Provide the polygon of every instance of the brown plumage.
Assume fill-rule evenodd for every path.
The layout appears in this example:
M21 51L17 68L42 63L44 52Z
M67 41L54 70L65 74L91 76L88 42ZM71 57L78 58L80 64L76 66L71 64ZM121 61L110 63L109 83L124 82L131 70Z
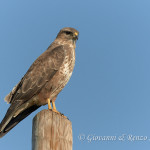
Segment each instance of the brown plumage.
M4 136L10 130L22 120L38 108L43 105L47 104L49 100L54 106L52 107L55 107L54 102L57 96L61 90L62 90L69 80L71 76L74 67L75 61L75 47L76 41L78 37L79 32L73 28L71 28L67 27L60 30L54 42L49 46L47 50L36 59L27 72L21 80L5 98L6 103L7 102L11 104L5 116L0 125L0 137Z

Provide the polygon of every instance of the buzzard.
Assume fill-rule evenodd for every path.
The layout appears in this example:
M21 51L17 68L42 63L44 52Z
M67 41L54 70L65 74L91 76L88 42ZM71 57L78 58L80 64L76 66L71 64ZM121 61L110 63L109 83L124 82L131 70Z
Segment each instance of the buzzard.
M10 104L6 114L0 125L0 137L2 137L22 120L29 115L38 108L43 105L48 104L48 108L53 110L55 112L60 113L56 109L55 105L55 101L58 94L62 90L69 80L72 74L75 63L75 52L76 42L78 38L79 32L73 28L67 27L62 29L61 29L53 43L49 46L47 50L36 59L27 72L21 80L5 98L5 101ZM50 106L52 102L52 107Z

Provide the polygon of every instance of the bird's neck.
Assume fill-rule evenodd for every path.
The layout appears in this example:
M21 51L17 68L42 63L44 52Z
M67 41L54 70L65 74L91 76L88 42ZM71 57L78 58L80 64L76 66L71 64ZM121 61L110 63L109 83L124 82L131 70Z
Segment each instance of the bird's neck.
M57 44L60 45L66 45L66 44L71 46L75 48L76 46L76 41L71 39L70 40L66 39L56 38L54 42L57 46Z

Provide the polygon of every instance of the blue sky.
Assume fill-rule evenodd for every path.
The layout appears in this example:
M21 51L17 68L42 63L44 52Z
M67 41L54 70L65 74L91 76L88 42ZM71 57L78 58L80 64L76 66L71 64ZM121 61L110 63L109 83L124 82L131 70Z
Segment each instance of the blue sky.
M9 105L3 101L5 95L9 93L15 84L17 84L34 60L42 53L43 53L55 38L60 29L64 27L73 27L79 30L80 34L76 49L76 63L72 78L64 89L59 95L56 102L57 109L66 115L72 121L73 131L73 150L84 150L82 149L90 150L92 149L97 150L102 149L107 150L118 149L127 150L140 149L148 150L150 146L150 66L150 0L92 0L81 1L59 0L52 1L46 0L42 1L36 0L29 1L15 0L14 1L8 0L6 1L2 0L0 3L0 68L1 72L0 77L0 120L3 118ZM4 137L0 141L0 149L6 150L11 149L20 150L18 149L27 150L31 149L32 118L43 109L47 109L47 106L43 106L28 117L19 124ZM111 141L93 140L89 143L87 139L98 136L116 136L117 140ZM143 136L148 140L142 140L131 141L129 136ZM125 133L124 142L117 139ZM80 135L85 136L84 141L80 140Z

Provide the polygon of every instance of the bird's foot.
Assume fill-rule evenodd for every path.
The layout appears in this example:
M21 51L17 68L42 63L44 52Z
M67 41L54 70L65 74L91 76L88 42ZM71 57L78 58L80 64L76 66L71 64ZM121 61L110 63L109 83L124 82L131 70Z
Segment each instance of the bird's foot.
M63 115L65 114L63 114L58 111L57 110L55 105L55 101L52 101L52 104L53 108L51 107L51 103L49 98L48 101L48 109L62 116L63 117L69 119L65 116Z
M63 117L69 120L63 113L60 113L62 117Z
M58 114L62 114L60 112L55 109L52 109L52 111Z
M65 116L63 116L65 115L61 113L55 109L52 109L52 111L60 115L65 118L68 118Z

